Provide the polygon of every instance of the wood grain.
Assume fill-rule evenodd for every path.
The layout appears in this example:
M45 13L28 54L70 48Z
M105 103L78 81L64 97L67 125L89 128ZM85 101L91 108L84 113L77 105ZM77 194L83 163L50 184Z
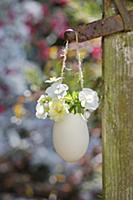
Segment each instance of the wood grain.
M133 32L126 33L121 33L106 37L103 40L103 69L104 89L103 112L103 118L102 122L103 132L103 174L104 200L133 200ZM104 15L109 17L112 9L109 0L104 0Z

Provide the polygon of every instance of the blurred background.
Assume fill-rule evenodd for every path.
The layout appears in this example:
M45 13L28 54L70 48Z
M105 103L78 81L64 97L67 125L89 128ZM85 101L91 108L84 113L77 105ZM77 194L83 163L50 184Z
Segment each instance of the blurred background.
M35 117L35 109L36 101L46 88L45 80L52 76L59 76L60 74L62 59L62 52L65 45L64 36L64 31L69 28L78 26L83 23L88 23L101 18L102 10L102 0L13 0L0 0L0 200L25 200L29 199L34 200L97 200L102 198L102 173L101 124L100 109L95 112L88 121L88 126L90 134L90 142L87 153L79 162L72 164L64 162L56 153L53 148L52 139L52 130L53 122L49 120L40 120ZM85 42L80 44L80 50L85 82L85 86L95 89L101 95L101 41L99 38L94 40ZM71 89L78 90L77 78L78 70L77 62L75 58L75 45L71 43L68 55L67 64L67 69L65 75L65 82L68 83Z

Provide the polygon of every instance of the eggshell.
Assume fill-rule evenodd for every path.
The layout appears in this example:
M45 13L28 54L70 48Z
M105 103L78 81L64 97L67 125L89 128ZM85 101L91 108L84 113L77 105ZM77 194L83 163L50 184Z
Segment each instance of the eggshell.
M59 122L55 122L53 129L53 141L54 147L56 151L65 161L70 162L74 162L79 160L86 152L88 147L89 141L89 133L86 121L84 120L82 116L78 114L74 114L70 113L71 114L66 115L63 120Z

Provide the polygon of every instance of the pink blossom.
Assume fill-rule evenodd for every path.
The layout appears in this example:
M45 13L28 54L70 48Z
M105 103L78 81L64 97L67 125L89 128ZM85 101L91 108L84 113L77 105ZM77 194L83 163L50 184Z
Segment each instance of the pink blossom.
M1 104L0 105L0 114L4 112L5 112L5 106Z
M97 60L101 59L102 50L101 47L94 47L92 51L92 57Z
M49 48L46 42L47 41L41 40L40 40L37 45L39 49L39 54L40 58L46 60L44 59L48 59L49 55Z
M1 29L4 25L4 22L0 20L0 27Z
M53 29L53 30L57 35L58 37L63 38L64 37L64 33L65 31L68 27L68 23L65 15L60 11L59 11L55 13L53 19L52 17L51 25Z
M40 23L33 24L33 21L32 20L28 20L25 22L28 27L30 31L31 36L33 36L33 35L37 33L35 32L37 32L40 25Z
M8 17L10 22L13 22L14 21L16 16L15 17L15 13L11 10L9 10L8 13Z
M42 7L42 12L45 17L49 16L50 12L49 14L49 9L47 5L45 4L43 4Z
M68 4L68 0L52 0L50 1L54 4L57 4L61 6L64 6Z

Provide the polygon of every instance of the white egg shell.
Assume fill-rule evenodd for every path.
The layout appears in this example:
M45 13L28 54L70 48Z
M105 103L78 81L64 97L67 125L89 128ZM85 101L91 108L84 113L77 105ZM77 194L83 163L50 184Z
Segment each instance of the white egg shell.
M55 122L53 129L53 143L56 151L65 161L70 162L74 162L79 160L86 152L88 147L89 141L89 133L86 121L85 121L81 115L77 114L71 114L73 113L66 115L64 119L63 120L59 122Z

